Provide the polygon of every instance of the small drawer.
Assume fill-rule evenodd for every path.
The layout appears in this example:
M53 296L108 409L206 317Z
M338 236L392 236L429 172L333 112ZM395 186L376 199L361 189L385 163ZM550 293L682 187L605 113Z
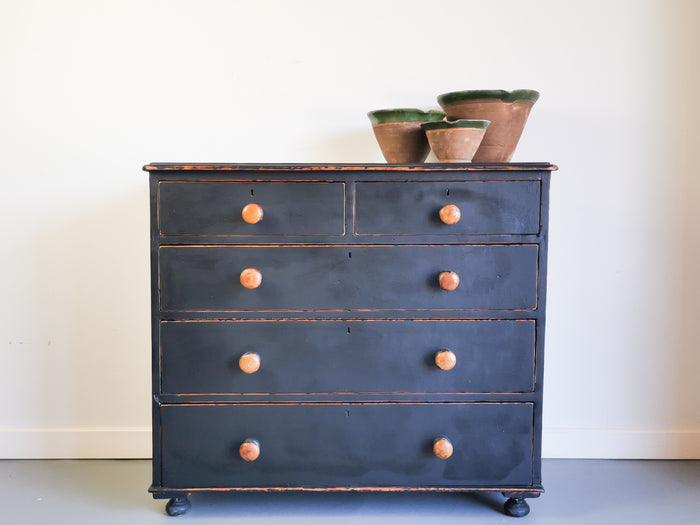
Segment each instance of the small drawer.
M343 235L345 227L345 198L344 183L302 182L206 182L202 181L184 182L161 181L158 186L158 222L160 234L166 236L250 236L273 235ZM243 219L243 209L249 205L246 216L250 223Z
M528 403L473 403L421 404L404 403L400 404L214 405L166 405L160 408L162 484L170 488L210 488L263 487L307 488L407 486L440 487L510 487L531 485L533 465L533 405ZM434 442L440 439L448 440L452 447L452 455L441 460L434 451ZM253 461L242 459L242 452Z
M169 321L161 323L160 339L163 393L177 394L276 393L442 393L531 392L534 387L535 353L535 320L397 321L315 321Z
M277 247L165 246L160 248L159 281L162 311L341 310L518 310L533 309L537 307L538 245L468 245L448 246L404 245L400 246L281 246ZM458 287L450 292L441 288L439 276L445 272L454 272L459 279Z
M357 235L498 235L521 234L538 234L540 226L540 181L474 181L470 182L364 182L356 184L355 231ZM450 205L443 217L448 223L441 219L440 210Z

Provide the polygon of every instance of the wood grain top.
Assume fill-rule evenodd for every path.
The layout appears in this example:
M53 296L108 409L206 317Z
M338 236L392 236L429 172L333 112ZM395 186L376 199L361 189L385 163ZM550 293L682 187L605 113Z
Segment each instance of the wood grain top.
M550 163L490 163L486 164L466 163L439 163L397 164L375 163L368 164L350 163L328 164L265 164L245 163L241 164L231 163L151 163L143 166L144 171L260 171L281 171L285 172L308 171L328 171L332 172L345 171L386 171L403 172L458 171L556 171L559 167Z

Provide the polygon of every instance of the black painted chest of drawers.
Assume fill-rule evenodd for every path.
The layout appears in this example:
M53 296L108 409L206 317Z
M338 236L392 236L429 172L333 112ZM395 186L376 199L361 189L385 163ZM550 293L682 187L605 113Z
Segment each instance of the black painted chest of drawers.
M152 276L153 416L153 497L170 499L166 508L171 516L186 512L190 494L209 491L292 490L497 491L507 496L506 513L516 516L528 513L526 499L542 493L540 465L548 203L551 164L314 165L152 164L143 168L150 173Z

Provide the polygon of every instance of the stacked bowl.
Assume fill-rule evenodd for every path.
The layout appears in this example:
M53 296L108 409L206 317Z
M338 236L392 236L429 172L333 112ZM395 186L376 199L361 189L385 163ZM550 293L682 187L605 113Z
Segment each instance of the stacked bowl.
M389 163L419 163L424 161L429 153L430 149L426 136L420 125L427 122L442 121L445 117L445 113L438 111L424 111L412 108L376 110L368 113L376 137L385 158Z

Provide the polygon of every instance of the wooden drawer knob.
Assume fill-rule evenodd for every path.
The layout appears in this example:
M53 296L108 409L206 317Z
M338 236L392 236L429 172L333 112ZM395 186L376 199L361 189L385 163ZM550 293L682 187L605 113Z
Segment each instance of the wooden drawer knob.
M239 360L239 366L242 371L247 374L251 374L256 372L260 369L261 360L259 354L250 352L242 355Z
M436 353L435 358L435 363L440 369L445 371L450 370L454 368L456 364L456 356L452 351L448 350L441 350Z
M443 207L439 211L439 215L442 222L446 224L451 225L458 223L461 217L461 212L458 206L450 204Z
M262 281L262 277L261 273L257 269L251 268L246 268L241 272L240 277L240 281L243 286L248 289L254 289L260 286Z
M258 441L254 439L247 439L239 446L239 453L242 459L249 462L255 461L259 457L260 453L260 445Z
M446 271L439 274L439 284L442 289L448 291L453 291L459 286L460 280L459 276L455 272L451 271Z
M452 456L453 452L453 447L451 442L446 438L439 438L434 441L433 446L433 451L435 456L440 459L447 459Z
M261 221L263 217L263 211L262 207L257 204L252 203L245 206L242 210L242 217L245 222L251 224L255 224Z

